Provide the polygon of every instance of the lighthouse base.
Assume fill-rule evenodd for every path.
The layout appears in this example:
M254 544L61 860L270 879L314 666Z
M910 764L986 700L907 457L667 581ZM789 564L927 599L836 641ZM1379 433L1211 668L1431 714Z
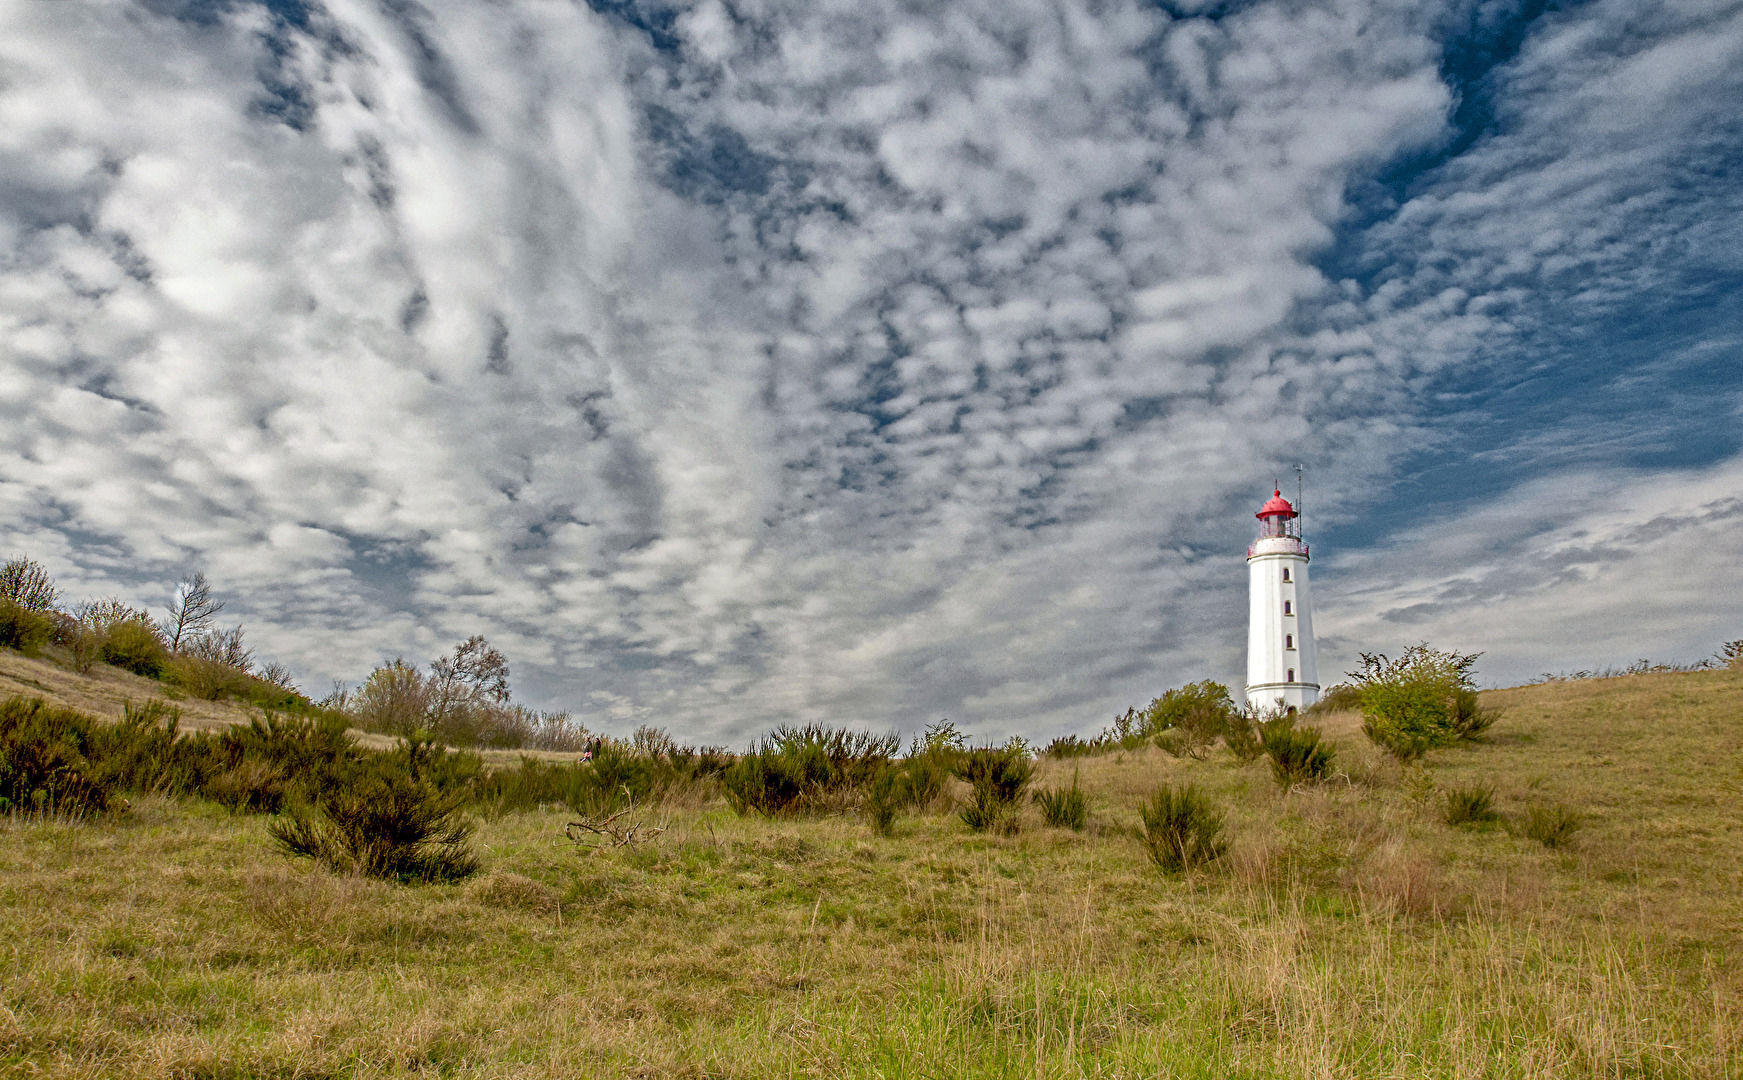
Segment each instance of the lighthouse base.
M1318 684L1297 682L1291 683L1278 682L1249 685L1245 690L1249 707L1264 713L1277 713L1298 712L1317 701L1320 689Z

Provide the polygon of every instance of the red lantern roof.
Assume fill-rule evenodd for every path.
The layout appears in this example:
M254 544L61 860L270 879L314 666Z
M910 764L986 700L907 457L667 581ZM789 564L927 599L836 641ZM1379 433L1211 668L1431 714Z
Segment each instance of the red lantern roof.
M1265 503L1261 509L1255 516L1261 519L1277 516L1292 518L1297 517L1297 512L1288 500L1282 497L1280 490L1275 490L1272 498Z

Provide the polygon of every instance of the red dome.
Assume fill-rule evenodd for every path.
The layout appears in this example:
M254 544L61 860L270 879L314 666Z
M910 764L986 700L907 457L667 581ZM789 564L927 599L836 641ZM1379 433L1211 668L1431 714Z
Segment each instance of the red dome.
M1267 501L1255 516L1261 519L1268 517L1281 516L1288 518L1293 518L1297 516L1297 512L1288 500L1281 496L1280 490L1275 490L1272 499Z

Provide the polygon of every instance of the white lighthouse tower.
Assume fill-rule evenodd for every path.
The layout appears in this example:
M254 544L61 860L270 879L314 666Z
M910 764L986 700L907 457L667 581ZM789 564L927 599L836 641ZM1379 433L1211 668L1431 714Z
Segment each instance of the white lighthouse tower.
M1260 523L1259 536L1248 548L1250 599L1247 700L1254 708L1294 712L1318 700L1318 689L1308 574L1309 549L1301 537L1298 510L1276 490L1256 515Z

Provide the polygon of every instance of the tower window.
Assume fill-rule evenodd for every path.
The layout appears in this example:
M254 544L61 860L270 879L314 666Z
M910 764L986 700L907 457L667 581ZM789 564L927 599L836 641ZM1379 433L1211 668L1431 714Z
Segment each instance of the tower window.
M1286 635L1285 644L1286 649L1294 649L1293 640L1292 635Z
M1283 614L1288 615L1292 614L1291 602L1286 599L1283 603Z
M1287 669L1286 678L1286 682L1294 683L1295 679L1295 669Z
M1291 581L1290 569L1286 567L1282 571L1282 581L1287 583Z

